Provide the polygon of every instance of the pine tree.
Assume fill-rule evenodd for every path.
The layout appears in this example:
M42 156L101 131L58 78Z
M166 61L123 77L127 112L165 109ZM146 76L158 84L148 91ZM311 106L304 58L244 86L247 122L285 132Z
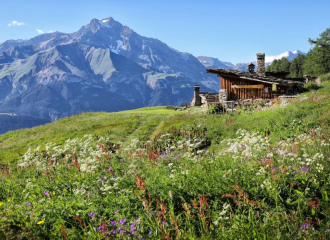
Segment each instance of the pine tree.
M303 65L305 61L305 55L303 55L299 54L295 59L293 59L290 65L289 72L290 70L290 74L289 77L294 78L301 78L303 75Z
M272 64L268 66L267 65L266 71L275 72L281 72L283 71L288 72L290 67L290 63L284 56L282 59L278 60L273 60Z
M281 71L285 72L289 72L290 64L290 63L287 58L283 57L278 61L279 68L278 68L279 70L277 71L283 72Z
M324 32L320 34L320 38L318 38L315 40L309 39L309 41L312 45L316 45L311 49L306 56L306 58L305 62L303 66L305 75L306 74L314 75L318 75L330 72L330 28L329 28L324 31Z

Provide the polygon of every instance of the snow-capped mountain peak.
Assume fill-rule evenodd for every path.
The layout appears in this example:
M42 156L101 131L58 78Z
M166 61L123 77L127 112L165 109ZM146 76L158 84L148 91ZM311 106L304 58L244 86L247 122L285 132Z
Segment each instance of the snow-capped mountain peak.
M278 55L272 56L267 56L266 54L265 61L267 63L271 63L275 60L278 60L284 57L288 59L290 61L291 61L300 54L305 55L307 54L297 50L294 51L287 51Z
M218 68L233 69L242 71L246 71L247 69L247 65L250 63L241 63L233 64L229 62L223 62L216 58L201 56L198 57L198 60L207 68ZM278 60L284 57L291 61L300 54L305 55L307 54L305 53L304 53L299 50L294 50L296 51L287 51L278 55L274 56L268 56L266 55L265 59L265 63L266 65L270 65L275 59ZM252 60L253 63L256 64L256 62Z

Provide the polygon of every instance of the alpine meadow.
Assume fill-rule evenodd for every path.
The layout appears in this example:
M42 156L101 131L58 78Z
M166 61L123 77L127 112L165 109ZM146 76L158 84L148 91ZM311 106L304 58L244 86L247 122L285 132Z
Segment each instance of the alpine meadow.
M0 146L0 239L257 239L330 239L330 27L314 39L306 39L312 48L305 54L297 50L291 59L286 56L267 63L264 54L257 53L258 70L254 72L255 62L234 64L210 57L202 56L197 57L174 49L157 39L144 37L111 18L101 20L95 19L74 33L68 34L57 32L43 34L28 40L8 40L0 45L0 112L1 125ZM259 94L269 94L271 99L254 97ZM210 102L211 94L218 102Z

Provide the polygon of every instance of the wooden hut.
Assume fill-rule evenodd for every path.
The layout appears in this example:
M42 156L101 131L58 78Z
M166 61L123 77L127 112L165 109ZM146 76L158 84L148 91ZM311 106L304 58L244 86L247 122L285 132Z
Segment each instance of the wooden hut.
M281 95L292 95L301 91L304 83L304 79L296 79L284 78L288 74L287 72L273 73L265 72L265 54L260 52L257 56L258 69L255 73L254 68L254 64L248 64L248 72L229 69L207 69L207 73L217 74L220 78L220 87L221 89L219 93L220 102L222 101L244 99L271 99L276 98Z

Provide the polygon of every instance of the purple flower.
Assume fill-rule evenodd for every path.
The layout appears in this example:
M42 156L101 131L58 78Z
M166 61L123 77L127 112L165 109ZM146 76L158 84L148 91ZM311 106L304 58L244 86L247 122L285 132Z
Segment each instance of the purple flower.
M115 212L119 212L119 210L115 210Z
M113 230L109 233L114 234L116 233L116 230Z
M326 229L325 231L326 233L330 232L330 229Z
M139 218L137 218L135 222L138 222L139 220Z
M44 190L44 195L47 195L48 193L47 189L45 192Z
M149 230L149 235L153 234L152 233L152 230Z
M119 224L123 224L126 220L126 218L121 219L119 220Z
M309 226L309 225L310 224L307 223L303 224L299 227L304 228L305 228Z
M296 174L297 172L298 171L293 171L292 174Z
M31 202L27 202L26 205L26 206L30 206L31 204Z
M162 224L165 225L166 223L166 221L162 221Z
M135 227L136 223L134 222L135 223L131 223L130 227L131 229Z
M101 225L97 227L97 230L102 230L104 226L102 225Z
M123 230L120 230L120 234L123 234L125 231L125 229L121 229Z
M129 234L132 234L137 231L135 230L133 230L129 232L131 233Z
M303 168L302 166L299 170L303 172L306 172L310 170L311 169L305 166Z
M112 225L116 225L117 223L117 221L110 221L111 226Z
M93 212L89 212L89 216L92 217L96 216L95 215L95 213Z
M160 155L159 154L158 158L164 158L169 156L169 153L164 153Z
M273 172L274 171L279 170L279 167L272 167Z

